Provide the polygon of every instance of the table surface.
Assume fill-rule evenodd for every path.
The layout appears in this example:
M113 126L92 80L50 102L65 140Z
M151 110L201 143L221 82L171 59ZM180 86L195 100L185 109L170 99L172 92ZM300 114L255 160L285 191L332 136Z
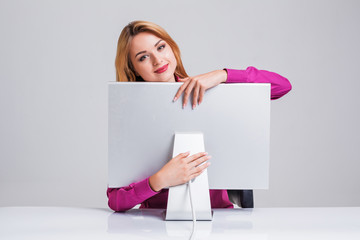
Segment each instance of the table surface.
M95 239L188 239L192 229L192 221L164 221L163 210L159 209L133 209L123 213L115 213L108 209L55 207L0 207L0 239L84 239L88 240ZM245 239L249 240L260 239L308 239L334 239L338 240L353 239L360 240L360 207L348 207L344 208L266 208L244 209L213 209L213 221L198 221L197 223L195 239L218 239L222 237L229 239Z

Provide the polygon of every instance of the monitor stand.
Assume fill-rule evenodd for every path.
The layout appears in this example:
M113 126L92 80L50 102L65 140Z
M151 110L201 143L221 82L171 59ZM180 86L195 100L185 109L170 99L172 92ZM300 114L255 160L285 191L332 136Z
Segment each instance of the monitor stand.
M177 185L179 186L169 187L168 201L165 220L193 220L188 184ZM207 170L206 168L201 175L192 180L191 187L191 193L193 204L195 210L196 220L212 220L212 214L211 209L209 188ZM179 133L175 133L175 138L173 152L173 157L174 157L181 153L190 151L190 155L205 151L203 134L200 132L191 132Z

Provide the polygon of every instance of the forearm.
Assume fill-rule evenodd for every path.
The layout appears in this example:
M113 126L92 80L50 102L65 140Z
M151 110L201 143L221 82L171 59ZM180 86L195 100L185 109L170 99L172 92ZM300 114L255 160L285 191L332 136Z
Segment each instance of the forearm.
M162 179L161 174L161 172L157 172L156 174L152 175L149 179L149 185L152 190L156 192L158 192L162 190L165 186Z
M227 71L227 79L226 83L271 83L271 100L277 99L283 96L290 91L292 87L289 81L284 77L276 73L264 70L259 70L253 67L249 67L245 70L224 69Z
M108 188L107 191L108 200L108 204L111 209L115 211L125 211L130 209L134 207L134 206L143 202L147 199L153 196L157 193L152 190L149 185L149 177L139 182L128 185L130 186L119 188Z

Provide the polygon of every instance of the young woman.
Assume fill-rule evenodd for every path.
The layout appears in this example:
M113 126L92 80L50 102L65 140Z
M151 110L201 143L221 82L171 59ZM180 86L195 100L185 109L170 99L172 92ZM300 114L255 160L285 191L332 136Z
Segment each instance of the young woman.
M117 81L177 82L184 82L172 100L177 101L183 93L183 108L191 100L193 109L202 102L206 90L216 86L221 83L271 83L271 99L278 99L291 90L291 84L287 79L275 73L250 67L245 70L237 70L229 69L217 70L192 77L188 76L183 66L180 55L180 51L177 45L164 29L154 23L143 21L134 21L127 25L122 31L119 38L115 64ZM182 153L172 159L153 175L138 182L119 188L107 188L108 206L115 211L125 211L141 203L140 208L166 208L167 202L168 190L163 188L183 184L201 174L209 165L210 156L205 153L200 153L189 156L189 153ZM232 208L233 204L230 201L226 190L210 190L211 208ZM207 162L200 166L202 162Z

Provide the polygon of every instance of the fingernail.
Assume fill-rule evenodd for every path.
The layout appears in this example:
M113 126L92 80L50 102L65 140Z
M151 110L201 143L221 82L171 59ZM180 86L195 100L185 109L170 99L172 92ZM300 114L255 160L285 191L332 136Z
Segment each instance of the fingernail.
M184 109L185 108L185 104L184 103L182 108Z
M196 106L194 103L192 107L194 110Z
M173 101L174 103L177 99L177 97L174 97Z

